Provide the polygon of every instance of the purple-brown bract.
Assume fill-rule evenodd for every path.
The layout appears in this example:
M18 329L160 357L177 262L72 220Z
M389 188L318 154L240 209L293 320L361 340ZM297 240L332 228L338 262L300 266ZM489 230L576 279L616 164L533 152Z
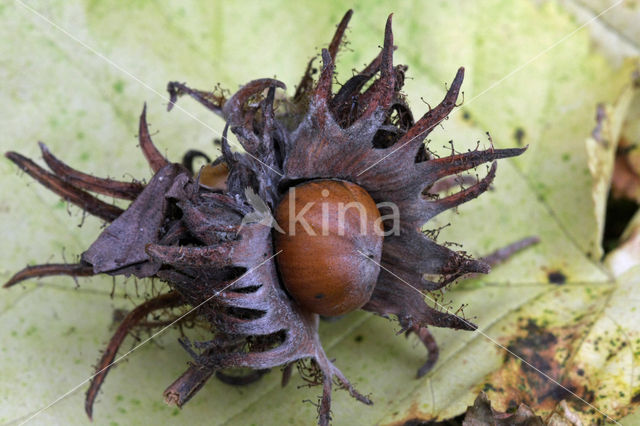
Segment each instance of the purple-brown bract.
M430 155L422 141L455 108L464 71L459 69L443 101L416 122L401 92L407 67L393 64L393 39L390 16L387 22L381 53L363 70L350 78L333 94L334 61L351 15L349 10L341 22L328 48L322 50L322 68L316 83L311 62L292 98L275 97L276 88L285 89L283 82L266 78L249 82L230 98L190 88L182 83L170 83L171 107L181 95L189 95L226 120L221 156L214 163L228 166L226 189L213 189L200 183L189 167L168 161L152 144L143 109L139 131L140 146L155 174L147 185L96 178L68 167L40 145L50 173L14 151L5 155L23 170L69 202L110 223L76 264L49 264L26 267L5 284L6 288L26 279L52 275L88 276L98 274L155 277L167 282L172 290L147 301L128 314L109 343L88 391L85 408L91 418L93 403L118 349L128 332L153 312L182 306L198 307L196 314L209 326L212 336L207 342L183 343L195 361L164 393L166 401L182 407L213 374L230 384L244 384L260 378L265 369L285 365L285 383L295 362L311 359L309 380L315 380L324 387L318 408L320 425L330 423L331 386L334 380L358 400L371 405L371 400L357 392L325 354L317 333L319 316L302 308L286 293L278 275L271 228L255 223L241 226L242 218L254 211L244 192L250 187L273 212L291 186L319 179L339 179L361 186L376 202L393 202L400 210L400 234L384 236L379 272L371 298L361 309L385 316L396 316L403 330L416 333L430 352L426 362L417 372L421 377L437 362L438 348L427 326L472 330L476 327L463 318L429 307L406 282L424 292L439 290L466 273L488 273L489 265L437 244L421 231L427 220L485 192L496 174L496 159L518 156L524 149L500 149L476 150L439 158ZM429 195L429 189L439 180L493 161L488 175L475 184L455 194L440 198ZM92 192L132 201L126 211L93 197ZM229 128L238 138L246 152L232 152L225 138ZM255 369L255 373L243 377L227 375L223 370L240 367ZM434 281L425 279L425 275L441 277Z

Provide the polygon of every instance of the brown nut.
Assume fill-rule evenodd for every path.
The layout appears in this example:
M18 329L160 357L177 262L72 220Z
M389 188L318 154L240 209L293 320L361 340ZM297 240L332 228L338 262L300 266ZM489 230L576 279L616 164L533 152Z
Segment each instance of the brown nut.
M284 285L293 298L303 307L313 312L327 316L341 315L360 308L369 301L377 280L382 249L383 233L379 212L374 201L364 189L350 182L338 180L316 180L291 188L276 210L276 221L283 232L275 232L276 251L283 251L276 257Z

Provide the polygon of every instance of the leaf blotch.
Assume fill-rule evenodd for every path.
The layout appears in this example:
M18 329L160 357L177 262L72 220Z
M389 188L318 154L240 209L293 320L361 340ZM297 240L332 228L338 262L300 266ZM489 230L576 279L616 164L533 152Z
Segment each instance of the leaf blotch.
M566 283L567 279L566 275L561 271L559 270L554 270L556 271L551 271L547 273L548 282L552 284L561 285Z
M516 143L520 147L524 145L524 141L526 134L526 133L523 128L519 127L517 127L514 131L514 136L513 136Z
M587 376L584 371L580 375L577 368L571 365L570 353L572 353L576 335L580 335L583 325L578 324L574 325L550 326L547 322L529 318L521 320L515 333L502 341L507 349L504 360L504 366L499 370L487 376L483 382L484 389L478 388L477 391L484 390L492 401L504 401L497 409L508 412L510 408L514 410L522 403L535 408L536 414L544 416L552 412L558 401L565 399L570 405L571 409L581 412L587 408L584 403L573 397L574 393L589 402L594 400L594 391L588 388L583 376Z

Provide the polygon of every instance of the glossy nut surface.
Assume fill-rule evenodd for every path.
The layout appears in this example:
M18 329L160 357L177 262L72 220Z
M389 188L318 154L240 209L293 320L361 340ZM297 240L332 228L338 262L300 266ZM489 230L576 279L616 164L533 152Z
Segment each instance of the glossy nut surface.
M338 180L316 180L291 188L276 209L276 221L283 232L274 231L274 236L276 251L283 250L276 258L282 279L287 290L296 301L307 310L326 316L340 315L360 308L370 299L378 277L383 238L380 214L374 201L364 189L352 183Z

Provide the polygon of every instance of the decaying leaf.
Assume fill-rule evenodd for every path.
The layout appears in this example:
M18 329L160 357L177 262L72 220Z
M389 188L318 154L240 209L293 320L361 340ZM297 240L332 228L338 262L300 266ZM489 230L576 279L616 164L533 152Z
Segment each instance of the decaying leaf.
M569 408L565 400L561 400L556 406L554 411L545 419L538 416L524 403L520 403L517 409L513 409L508 412L501 412L497 411L491 407L491 403L486 394L482 391L474 402L473 406L468 407L462 424L464 426L545 426L584 426L579 416Z
M463 426L484 426L488 425L503 426L511 425L516 426L544 426L542 419L538 416L528 407L522 402L514 413L506 413L498 412L491 407L491 403L484 392L481 392L474 402L473 406L468 407L465 417L463 421Z

